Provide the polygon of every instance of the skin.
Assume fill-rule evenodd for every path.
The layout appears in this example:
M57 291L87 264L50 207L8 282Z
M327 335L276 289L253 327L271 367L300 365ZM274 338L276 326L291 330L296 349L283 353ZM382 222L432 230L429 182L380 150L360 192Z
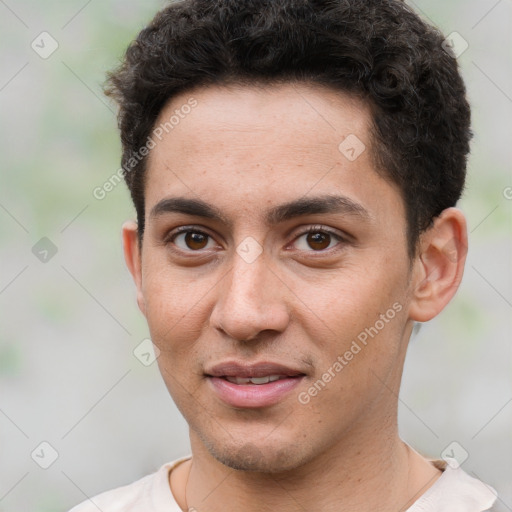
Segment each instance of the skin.
M146 180L145 232L140 249L136 223L129 221L123 227L125 259L137 287L137 301L148 322L152 340L159 350L158 364L167 388L189 426L193 459L180 465L171 473L170 484L180 507L212 512L243 508L246 512L278 509L284 512L302 510L340 511L340 502L346 511L404 510L441 476L441 472L399 438L397 426L397 401L404 360L414 321L426 322L437 315L453 297L462 278L467 244L466 221L460 209L448 207L420 238L417 255L410 261L407 252L405 208L398 188L377 173L371 157L370 111L362 101L318 85L288 84L270 87L240 86L198 88L175 97L163 109L155 127L193 96L198 105L156 145L149 155ZM255 409L234 408L219 400L204 375L205 369L228 358L243 362L279 361L306 374L301 384L276 405ZM265 222L265 211L285 202L327 195L343 195L366 210L366 217L347 212L307 214L270 225ZM307 405L299 402L298 393L305 392L350 348L352 341L397 302L402 308ZM177 196L206 201L222 212L223 221L177 212L150 213L160 201ZM349 161L339 149L339 144L352 133L367 147L356 160ZM249 264L235 250L248 236L256 240L264 251ZM192 240L183 234L171 239L179 225L208 234ZM321 233L328 228L344 239L327 235L320 240L307 235L310 226Z

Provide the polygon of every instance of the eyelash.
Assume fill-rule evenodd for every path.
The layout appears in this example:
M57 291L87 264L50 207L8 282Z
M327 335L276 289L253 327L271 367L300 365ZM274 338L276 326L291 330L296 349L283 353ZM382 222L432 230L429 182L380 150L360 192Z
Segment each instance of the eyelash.
M316 251L315 250L305 251L315 254L324 254L329 253L334 250L340 250L337 246L348 242L348 240L337 232L320 225L309 226L307 230L297 234L293 241L295 241L304 236L313 233L319 233L326 234L337 239L339 243L333 247ZM167 245L174 242L175 238L179 235L185 233L193 233L200 234L209 238L214 239L211 235L193 226L182 226L173 231L165 240L165 244ZM173 248L173 251L191 253L201 253L203 250L184 250L180 248L176 249Z

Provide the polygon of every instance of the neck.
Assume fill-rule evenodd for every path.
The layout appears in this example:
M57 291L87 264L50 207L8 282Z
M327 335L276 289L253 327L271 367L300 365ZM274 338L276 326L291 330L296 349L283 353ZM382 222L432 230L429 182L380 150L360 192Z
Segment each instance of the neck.
M241 508L246 512L256 512L269 509L277 509L283 512L310 510L321 510L327 512L345 510L357 510L361 512L380 510L405 510L438 479L441 472L401 441L395 427L394 432L376 437L355 429L351 435L304 465L282 473L262 473L235 470L224 465L211 456L195 433L191 431L191 444L193 456L187 477L186 493L182 494L184 503L179 503L183 510L194 510L212 512L225 511L227 502L232 510Z

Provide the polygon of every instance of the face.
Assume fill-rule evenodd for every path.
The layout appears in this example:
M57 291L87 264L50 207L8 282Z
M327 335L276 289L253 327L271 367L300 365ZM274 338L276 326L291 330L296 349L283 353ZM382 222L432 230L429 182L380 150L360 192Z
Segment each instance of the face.
M135 271L139 304L148 321L151 337L160 352L158 364L168 389L191 429L191 435L217 460L233 468L275 472L299 467L354 437L368 438L396 419L396 397L389 389L398 389L405 352L412 325L407 313L411 294L405 211L399 190L376 173L370 154L370 110L358 100L322 87L290 84L270 87L203 87L174 98L162 111L156 127L176 114L179 118L151 151L147 166L145 228L141 254L135 256L141 268Z

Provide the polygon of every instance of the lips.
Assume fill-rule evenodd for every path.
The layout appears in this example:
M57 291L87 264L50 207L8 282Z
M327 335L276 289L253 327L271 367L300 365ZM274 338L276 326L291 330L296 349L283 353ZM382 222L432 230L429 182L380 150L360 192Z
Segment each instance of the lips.
M278 363L264 362L248 365L232 361L228 361L214 366L205 372L212 390L223 402L233 407L242 408L254 408L274 405L286 398L287 394L301 382L305 374L299 370Z
M261 362L249 365L240 363L233 361L228 361L214 366L205 372L206 376L221 377L254 378L275 376L282 377L294 377L305 374L301 371L278 363L266 362Z

